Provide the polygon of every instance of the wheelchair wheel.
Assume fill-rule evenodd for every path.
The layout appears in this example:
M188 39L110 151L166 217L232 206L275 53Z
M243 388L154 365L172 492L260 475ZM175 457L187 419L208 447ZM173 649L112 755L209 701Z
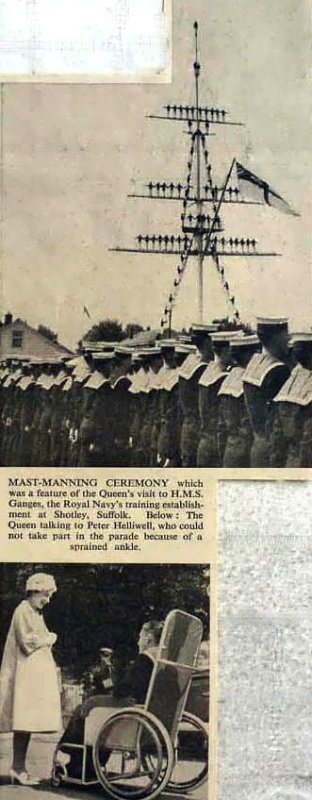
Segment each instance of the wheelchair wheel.
M144 710L129 708L116 713L105 722L97 735L93 748L93 761L96 774L100 783L108 795L116 800L152 800L158 796L168 783L174 764L174 753L169 734L161 722L152 714Z
M208 772L208 734L205 726L201 719L187 712L184 711L175 743L175 765L167 789L179 791L190 791L200 786L205 782Z

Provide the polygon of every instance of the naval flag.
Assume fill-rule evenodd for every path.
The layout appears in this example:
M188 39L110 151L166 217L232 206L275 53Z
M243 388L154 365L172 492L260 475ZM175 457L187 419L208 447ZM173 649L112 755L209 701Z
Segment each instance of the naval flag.
M278 195L266 181L260 178L236 161L237 177L240 191L242 198L251 201L256 201L264 203L275 208L288 215L299 216L299 215L279 194Z

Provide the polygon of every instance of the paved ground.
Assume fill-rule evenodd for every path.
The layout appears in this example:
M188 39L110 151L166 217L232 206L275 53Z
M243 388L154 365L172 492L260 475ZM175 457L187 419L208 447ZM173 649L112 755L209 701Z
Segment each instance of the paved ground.
M70 787L55 789L50 786L49 778L54 750L57 740L51 736L32 737L29 749L28 760L29 772L42 780L39 786L33 787L11 786L9 782L9 770L11 762L11 737L7 735L0 735L0 792L1 800L38 800L68 800L72 798L76 800L98 800L103 797L103 789L86 790L79 787ZM207 800L207 788L204 784L196 793L189 795L192 800ZM165 800L174 797L163 794L161 799ZM183 800L184 795L175 796L178 800Z

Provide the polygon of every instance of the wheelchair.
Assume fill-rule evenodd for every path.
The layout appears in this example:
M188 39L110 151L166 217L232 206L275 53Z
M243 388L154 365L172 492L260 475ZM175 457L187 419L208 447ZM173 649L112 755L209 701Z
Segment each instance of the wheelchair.
M208 770L208 724L194 714L184 711L192 679L196 671L195 664L203 632L201 620L180 610L173 610L167 616L152 671L144 704L117 708L93 707L84 720L81 742L66 740L66 731L54 754L51 784L56 787L64 783L79 784L84 786L101 785L105 796L118 800L152 800L162 793L185 793L195 790L206 781Z

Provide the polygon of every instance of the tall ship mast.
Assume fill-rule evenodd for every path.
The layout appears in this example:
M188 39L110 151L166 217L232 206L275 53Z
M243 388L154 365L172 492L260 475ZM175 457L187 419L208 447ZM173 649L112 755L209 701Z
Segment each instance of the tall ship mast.
M194 44L195 58L193 66L195 89L195 105L186 105L179 102L165 105L162 113L146 115L151 119L157 119L184 124L190 143L185 179L181 182L147 182L142 193L130 193L128 197L157 200L175 201L181 204L180 229L178 234L164 235L158 233L138 234L133 246L110 248L114 251L141 254L175 256L179 259L174 280L159 324L171 333L173 309L176 303L180 286L190 258L195 258L197 262L197 296L198 320L202 323L204 312L204 269L212 266L217 270L229 309L229 317L235 322L240 323L240 312L226 276L225 263L228 258L246 257L255 258L280 255L275 252L258 251L257 240L253 236L241 237L225 232L221 212L224 204L233 204L237 206L244 204L263 205L263 200L246 199L240 192L236 158L233 158L224 182L221 186L215 184L208 146L208 138L215 135L219 126L240 126L244 123L230 121L228 112L222 109L209 107L201 104L200 91L201 68L198 43L199 33L198 23L194 22ZM248 173L263 185L261 189L270 191L268 184Z

